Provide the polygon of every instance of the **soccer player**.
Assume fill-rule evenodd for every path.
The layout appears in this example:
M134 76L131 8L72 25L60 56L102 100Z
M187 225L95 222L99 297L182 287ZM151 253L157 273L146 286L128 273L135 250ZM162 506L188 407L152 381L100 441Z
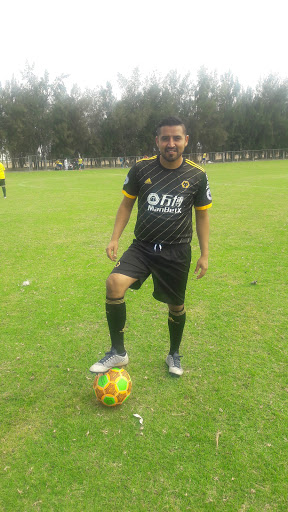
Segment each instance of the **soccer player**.
M84 169L83 159L80 157L78 159L78 167L79 171L80 169Z
M168 117L160 122L157 129L156 143L159 151L159 156L141 160L134 164L128 173L123 188L124 197L118 210L111 240L106 248L107 256L113 261L117 261L118 243L121 235L129 220L134 205L138 197L138 214L135 227L135 240L119 260L106 281L106 312L112 347L101 360L90 367L90 371L95 373L106 372L111 367L128 365L128 356L124 344L124 330L126 319L125 293L128 288L139 289L148 276L152 275L154 286L153 298L168 304L168 321L170 340L170 350L166 360L171 375L181 376L183 372L180 360L179 349L186 319L184 300L191 258L192 220L192 206L195 210L196 227L201 253L196 265L195 273L200 280L205 274L208 267L208 252L209 224L208 209L212 203L207 176L204 170L198 165L182 156L189 139L183 122L178 117Z
M2 188L4 199L6 198L6 190L5 173L5 169L4 165L0 162L0 185Z

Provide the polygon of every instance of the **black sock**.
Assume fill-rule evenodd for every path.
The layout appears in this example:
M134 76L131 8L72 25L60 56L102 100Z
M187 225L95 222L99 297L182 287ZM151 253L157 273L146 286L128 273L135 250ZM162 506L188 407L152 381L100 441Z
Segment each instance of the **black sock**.
M117 353L120 354L125 353L124 340L124 329L126 321L126 305L123 297L119 299L112 299L106 298L106 316L110 333L112 347L116 349Z
M2 187L3 192L3 196L6 197L6 187Z
M181 343L183 332L186 320L186 312L183 306L183 310L178 312L174 311L173 313L169 310L168 323L169 330L170 336L170 350L169 354L172 355L176 352L179 352L179 348Z

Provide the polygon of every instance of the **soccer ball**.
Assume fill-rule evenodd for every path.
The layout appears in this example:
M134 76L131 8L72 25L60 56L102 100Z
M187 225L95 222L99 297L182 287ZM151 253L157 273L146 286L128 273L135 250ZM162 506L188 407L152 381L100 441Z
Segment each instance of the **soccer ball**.
M108 406L114 406L122 404L128 397L131 393L132 383L130 376L126 370L122 368L113 368L101 376L96 376L93 386L97 399L105 405Z

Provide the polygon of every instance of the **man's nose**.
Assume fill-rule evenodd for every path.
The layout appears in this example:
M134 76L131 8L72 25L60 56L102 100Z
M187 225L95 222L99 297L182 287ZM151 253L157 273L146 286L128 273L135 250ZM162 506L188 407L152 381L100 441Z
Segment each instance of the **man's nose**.
M174 147L175 143L174 145L174 141L172 137L171 137L168 142L168 146L170 147Z

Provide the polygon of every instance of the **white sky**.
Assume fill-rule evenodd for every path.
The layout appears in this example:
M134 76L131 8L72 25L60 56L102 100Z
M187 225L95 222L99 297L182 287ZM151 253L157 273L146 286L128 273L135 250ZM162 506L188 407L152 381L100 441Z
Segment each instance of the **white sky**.
M182 76L189 71L193 79L202 64L210 71L216 70L219 75L230 70L244 87L250 85L254 88L259 80L271 72L282 77L288 77L286 0L276 0L268 3L260 0L218 1L172 0L109 0L84 0L76 2L72 0L51 0L47 2L32 0L6 0L1 7L1 40L0 81L2 85L14 75L20 79L26 62L35 66L35 75L40 76L47 70L51 80L62 73L70 75L67 87L76 82L83 91L85 87L93 88L111 81L115 92L118 71L127 77L137 65L144 77L156 70L163 75L175 68Z

